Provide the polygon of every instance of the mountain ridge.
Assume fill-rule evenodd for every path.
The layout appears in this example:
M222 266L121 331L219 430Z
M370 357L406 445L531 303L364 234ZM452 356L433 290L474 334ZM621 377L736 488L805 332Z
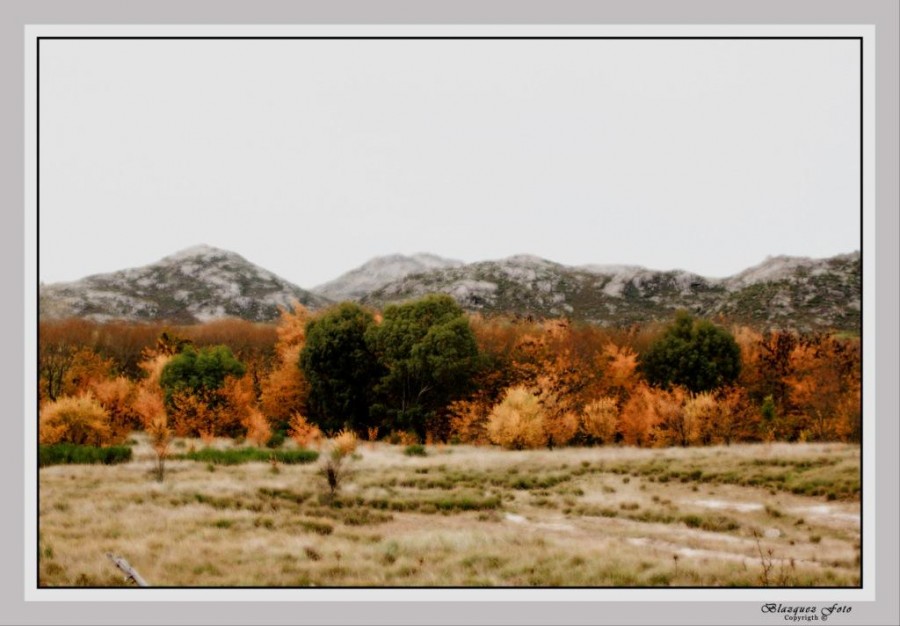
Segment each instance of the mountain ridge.
M804 331L830 329L858 332L861 306L861 259L859 251L823 258L775 256L729 277L711 278L683 270L653 270L638 266L567 266L529 255L517 255L496 261L484 261L459 267L411 275L380 288L362 298L360 302L376 307L419 297L431 292L448 293L467 310L488 313L514 312L534 316L563 316L604 325L619 325L652 321L670 317L674 310L683 308L705 317L724 317L760 326L797 328Z
M313 309L329 305L329 301L282 278L267 270L248 261L237 253L202 244L178 251L148 265L88 276L77 281L41 285L39 291L41 318L81 317L101 321L116 319L133 320L163 320L182 323L193 323L228 317L238 317L254 321L270 321L277 318L280 307L289 307L295 300Z
M453 259L449 259L428 253L418 253L411 255L394 254L375 257L361 265L327 282L312 288L311 291L331 300L354 300L392 281L401 279L408 275L441 268L463 266L464 262Z
M833 329L858 332L861 318L861 257L859 251L822 258L774 256L729 277L711 278L683 270L657 270L635 265L593 265L569 266L529 254L519 254L501 259L468 263L427 253L386 255L375 258L313 289L303 289L252 263L236 253L200 244L174 253L150 265L90 276L74 282L40 286L41 318L76 316L94 319L165 319L190 323L230 316L259 321L270 321L295 300L314 310L348 299L378 308L436 292L450 294L466 310L488 314L510 314L542 317L559 316L605 325L625 325L669 318L675 309L685 309L706 317L721 317L760 326L795 328L799 330Z

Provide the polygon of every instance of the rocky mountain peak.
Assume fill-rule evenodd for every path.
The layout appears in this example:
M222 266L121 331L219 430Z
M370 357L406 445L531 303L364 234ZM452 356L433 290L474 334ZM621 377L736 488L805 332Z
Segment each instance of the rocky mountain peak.
M269 321L277 318L280 307L289 307L295 300L312 309L328 305L328 301L299 287L248 261L236 253L206 245L200 245L182 250L146 266L91 276L76 282L42 285L39 289L41 318L81 317L102 321L110 319L143 320L164 320L181 323L191 323L226 317L238 317L254 321Z

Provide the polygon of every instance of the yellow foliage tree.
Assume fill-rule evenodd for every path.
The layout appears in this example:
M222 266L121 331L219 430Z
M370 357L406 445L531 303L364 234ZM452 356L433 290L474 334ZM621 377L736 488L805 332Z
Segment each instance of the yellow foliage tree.
M619 412L618 403L614 397L604 397L585 405L582 415L581 426L583 431L588 435L599 442L606 444L614 443L618 426Z
M683 408L683 419L688 443L693 445L700 444L711 444L718 439L719 420L722 416L722 412L715 396L710 392L701 392L690 396L685 400Z
M544 409L537 397L523 386L517 386L507 390L501 402L494 407L488 418L487 433L492 443L511 449L539 448L547 445L548 437L544 427Z
M637 372L637 353L628 346L621 347L613 343L608 343L599 357L604 370L609 391L615 394L621 399L627 397L634 388L639 379Z
M654 420L656 433L655 438L655 444L661 446L687 446L698 437L698 425L695 421L688 419L684 411L684 404L688 394L687 390L676 386L669 390L650 387L651 409L655 416Z
M655 409L654 391L645 383L641 382L636 386L620 413L618 430L622 433L624 444L629 445L643 447L652 445L655 440L655 436L659 419Z
M77 396L63 396L54 401L48 403L42 408L39 420L39 442L44 445L64 442L85 445L101 446L110 443L111 430L108 413L91 394L84 394Z

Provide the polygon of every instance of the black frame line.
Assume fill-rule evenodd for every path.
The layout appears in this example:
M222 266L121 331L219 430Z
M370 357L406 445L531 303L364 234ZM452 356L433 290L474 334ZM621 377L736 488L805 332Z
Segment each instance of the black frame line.
M40 81L40 45L42 40L160 40L164 41L227 40L257 41L384 40L520 40L589 41L593 40L634 41L657 40L719 40L846 40L859 42L859 118L859 154L860 282L860 380L865 380L864 345L864 224L864 36L858 36L552 36L265 36L38 36L36 38L36 171L36 248L36 283L37 291L35 299L36 381L40 378L39 352L40 340ZM442 586L362 586L358 585L318 587L313 589L338 590L353 590L357 589L414 591L419 590L514 590L529 589L597 591L614 590L709 590L736 589L747 590L770 589L833 590L864 589L865 560L864 509L864 419L860 418L860 584L855 586L754 587L736 588L695 586L658 587L654 586L604 587L573 586L551 587L510 586L506 587ZM146 589L221 590L234 589L249 590L303 590L309 587L224 586L154 586ZM36 565L40 556L40 470L36 460L35 467ZM120 589L116 587L90 586L41 587L39 568L35 568L35 589L76 589L97 590ZM861 388L859 409L863 416L865 390ZM38 456L39 443L35 437L35 460ZM39 391L35 398L35 409L39 408Z

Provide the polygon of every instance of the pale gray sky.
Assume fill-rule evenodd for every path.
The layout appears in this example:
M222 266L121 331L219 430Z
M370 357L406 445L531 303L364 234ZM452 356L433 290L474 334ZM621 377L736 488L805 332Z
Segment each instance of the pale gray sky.
M149 263L198 242L229 249L301 286L314 287L380 254L428 252L472 262L527 252L566 264L638 264L657 269L685 269L709 276L730 275L775 254L827 256L859 249L859 45L845 40L646 41L470 40L191 41L43 40L40 51L40 280L51 283Z

